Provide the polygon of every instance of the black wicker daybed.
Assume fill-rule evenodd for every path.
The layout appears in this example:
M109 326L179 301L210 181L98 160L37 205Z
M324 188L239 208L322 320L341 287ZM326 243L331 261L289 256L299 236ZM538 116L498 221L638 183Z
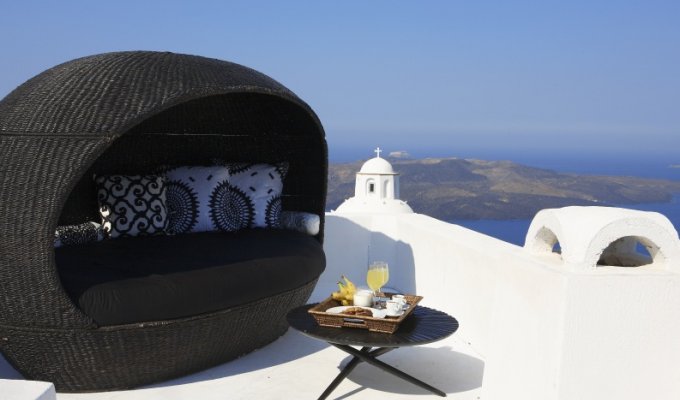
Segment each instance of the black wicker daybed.
M217 365L267 344L286 332L286 311L305 303L325 266L322 244L327 172L327 150L323 128L310 107L282 85L260 73L237 64L194 56L155 52L122 52L91 56L62 64L37 75L0 101L0 351L26 378L54 382L58 391L71 392L122 389L160 381ZM81 224L99 218L94 176L113 174L151 174L165 166L210 166L217 160L239 163L287 163L288 168L280 200L282 209L319 215L320 231L314 236L283 229L246 229L235 231L128 237L54 248L56 227Z

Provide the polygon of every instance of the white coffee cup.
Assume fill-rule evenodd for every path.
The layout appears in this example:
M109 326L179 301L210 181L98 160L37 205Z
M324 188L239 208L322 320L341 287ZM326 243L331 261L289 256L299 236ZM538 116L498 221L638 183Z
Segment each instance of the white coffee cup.
M390 300L386 302L386 307L387 315L391 316L395 316L400 314L402 311L402 303L398 301Z
M361 290L355 293L353 297L353 304L356 306L371 307L373 302L373 294L371 291Z
M404 295L398 294L396 294L392 296L391 300L400 302L403 308L404 307L407 305L407 302Z

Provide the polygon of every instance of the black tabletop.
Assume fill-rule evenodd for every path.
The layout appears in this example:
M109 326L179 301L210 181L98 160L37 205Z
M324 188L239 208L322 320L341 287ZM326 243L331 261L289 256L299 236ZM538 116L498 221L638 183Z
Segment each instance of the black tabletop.
M318 325L314 318L308 313L308 309L316 304L310 304L293 309L287 316L288 323L294 329L310 337L332 343L358 346L381 347L398 347L420 345L438 341L453 334L458 328L458 321L446 313L426 307L419 306L402 322L397 330L393 334L367 331L368 329L323 327Z

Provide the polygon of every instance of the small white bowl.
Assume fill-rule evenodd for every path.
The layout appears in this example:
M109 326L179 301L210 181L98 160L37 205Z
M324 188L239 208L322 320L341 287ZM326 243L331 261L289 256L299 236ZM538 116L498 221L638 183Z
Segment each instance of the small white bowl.
M355 293L353 297L353 303L355 306L368 307L372 307L373 303L373 293L369 291L362 291L360 290Z

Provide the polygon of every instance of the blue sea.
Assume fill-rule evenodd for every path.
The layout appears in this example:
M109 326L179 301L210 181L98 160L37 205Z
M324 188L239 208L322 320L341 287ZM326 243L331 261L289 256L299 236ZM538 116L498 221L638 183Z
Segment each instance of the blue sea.
M525 237L531 222L531 219L516 219L514 220L455 220L451 222L485 234L520 246L524 245ZM659 212L667 217L678 231L680 231L680 193L674 195L672 201L668 203L651 203L632 205L621 205L621 207L638 210Z
M571 154L523 153L508 153L501 150L454 152L443 153L441 149L421 150L412 152L407 149L413 158L440 157L474 158L488 160L508 160L521 164L566 173L593 175L624 176L633 176L645 178L675 180L680 182L680 168L670 166L680 164L680 154L639 154L632 152L628 154L611 154L589 153ZM456 220L452 222L517 245L523 245L531 220ZM629 205L621 205L621 207L662 213L672 222L676 229L680 231L680 193L674 195L672 202ZM346 162L367 159L375 155L369 151L352 149L337 149L330 148L330 162Z
M631 154L623 156L617 155L606 155L573 157L565 156L549 158L543 155L536 156L526 155L502 158L535 167L553 170L559 172L593 175L632 176L655 179L663 179L680 181L680 168L671 166L679 164L680 156L648 156ZM456 220L452 222L517 245L523 245L531 220ZM646 211L653 211L661 213L669 219L676 229L680 231L680 193L676 193L669 203L654 203L618 205L621 207Z

